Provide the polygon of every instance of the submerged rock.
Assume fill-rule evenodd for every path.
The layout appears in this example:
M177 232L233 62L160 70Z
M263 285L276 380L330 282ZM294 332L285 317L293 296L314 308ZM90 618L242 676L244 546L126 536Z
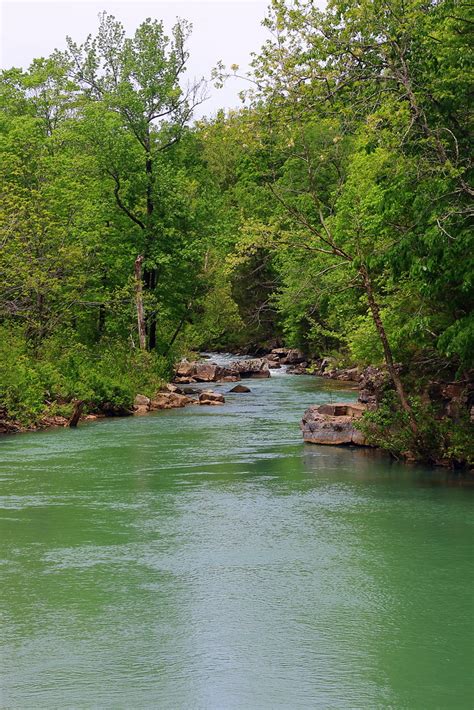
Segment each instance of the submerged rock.
M324 445L338 445L351 444L363 446L368 445L364 436L354 425L355 420L361 417L366 410L366 405L359 403L351 403L347 404L333 404L313 405L306 410L300 425L305 442Z

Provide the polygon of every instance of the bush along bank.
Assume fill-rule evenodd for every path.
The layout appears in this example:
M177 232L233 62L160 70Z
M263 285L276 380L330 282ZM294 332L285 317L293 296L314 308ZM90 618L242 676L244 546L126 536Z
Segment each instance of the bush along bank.
M4 341L0 361L0 434L34 430L69 423L80 402L82 418L96 418L100 416L121 416L133 414L135 397L139 391L150 397L160 390L170 378L172 366L168 360L151 353L128 348L124 343L112 341L101 343L100 348L88 347L72 340L66 345L58 339L51 339L43 344L40 351L30 352L21 336Z
M385 367L336 367L335 359L323 358L310 363L306 358L303 371L299 365L289 370L295 373L312 374L349 383L356 382L359 390L358 402L364 406L364 412L355 417L354 421L342 423L360 432L360 437L349 437L346 443L353 443L377 447L387 451L396 458L458 468L474 467L474 372L467 373L460 379L440 378L438 374L422 368L414 372L404 372L403 367L397 366L400 376L406 382L410 405L416 422L416 433L406 413L401 410L392 380ZM317 421L328 423L330 412L308 411L303 418L302 428L307 430L305 440L320 443ZM328 443L338 443L338 436L328 437ZM342 422L336 418L333 423L338 428Z
M366 403L367 411L357 425L370 444L389 451L394 457L457 468L474 467L474 381L472 377L449 382L430 379L424 381L420 377L417 387L409 390L416 393L410 396L410 402L417 424L417 434L413 432L405 412L400 411L392 383L384 371L376 368L367 368L361 376L359 400Z

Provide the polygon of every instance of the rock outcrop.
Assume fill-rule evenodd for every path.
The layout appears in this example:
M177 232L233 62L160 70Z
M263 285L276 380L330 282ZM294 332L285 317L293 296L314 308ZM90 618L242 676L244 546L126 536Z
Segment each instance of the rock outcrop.
M354 425L355 421L362 416L366 409L365 405L360 403L351 403L347 404L333 404L313 405L306 410L300 425L305 442L324 445L346 445L350 444L362 446L368 445L362 433Z
M387 371L381 369L373 366L368 366L361 374L359 382L359 402L368 405L368 408L375 409L382 399L386 391L392 387L391 381Z

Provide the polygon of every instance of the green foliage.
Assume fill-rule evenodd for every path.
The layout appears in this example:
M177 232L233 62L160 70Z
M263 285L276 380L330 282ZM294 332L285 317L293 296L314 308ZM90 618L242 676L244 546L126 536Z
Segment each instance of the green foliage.
M224 279L216 283L212 289L207 292L201 302L201 308L194 323L188 325L181 341L185 350L224 350L230 348L236 348L244 344L246 340L245 326L231 292L231 284Z
M438 347L446 356L450 357L457 356L461 367L468 369L474 367L474 314L471 313L451 324L445 331L439 340Z
M34 354L25 347L24 338L19 330L14 333L8 331L8 339L0 339L0 406L6 413L7 417L25 424L37 422L46 414L63 412L69 414L70 406L59 410L53 404L66 405L75 400L84 400L87 411L98 411L117 412L130 410L136 393L152 396L169 379L171 368L170 362L156 354L127 349L121 341L102 343L100 348L89 348L74 341L74 337L68 334L67 345L63 334L44 341L40 353Z
M420 461L433 462L447 461L454 465L465 465L472 466L474 462L474 451L472 435L472 425L467 415L455 422L447 416L440 417L435 408L415 396L411 398L411 404L416 417L419 433L415 438L406 415L397 408L394 393L387 393L376 410L366 412L356 425L359 430L363 432L369 443L389 452L396 458L405 457Z

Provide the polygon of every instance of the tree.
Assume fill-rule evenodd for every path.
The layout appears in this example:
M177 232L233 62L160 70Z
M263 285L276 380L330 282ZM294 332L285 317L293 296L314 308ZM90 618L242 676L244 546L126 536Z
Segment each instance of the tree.
M125 131L133 141L135 154L140 156L140 175L132 189L125 193L124 187L128 182L128 160L114 160L108 149L101 156L103 169L110 179L117 207L127 218L129 227L136 236L138 256L143 256L143 274L144 288L149 296L147 324L149 350L156 348L157 319L155 294L160 276L159 256L163 248L163 235L160 231L160 209L161 189L159 171L160 155L172 148L180 139L194 108L206 97L202 79L183 88L180 83L189 57L186 45L190 32L190 24L179 20L173 29L171 38L166 36L161 21L148 19L139 26L132 38L126 38L122 24L112 16L102 13L97 38L90 37L80 46L69 39L66 57L69 63L71 76L76 80L83 93L85 103L98 102L102 109L116 116L116 132ZM100 153L104 148L103 136L97 136L97 146Z
M292 225L281 230L294 248L317 254L325 271L328 259L346 271L346 287L355 287L365 293L369 310L384 353L386 365L414 435L418 439L418 426L397 367L383 317L381 304L394 274L414 280L416 266L438 254L438 263L449 264L452 242L462 237L467 211L465 202L470 192L466 178L469 162L461 124L467 115L467 94L456 91L462 64L458 54L460 39L470 25L461 13L453 14L452 2L430 4L417 0L406 3L368 0L353 7L336 0L322 13L311 3L274 0L266 23L273 35L254 62L254 80L259 89L253 94L258 106L264 105L274 138L268 137L269 149L276 158L269 188ZM437 81L436 62L449 66L450 81ZM449 102L454 109L453 116L444 108ZM419 278L429 267L424 262ZM275 135L280 147L275 151Z

